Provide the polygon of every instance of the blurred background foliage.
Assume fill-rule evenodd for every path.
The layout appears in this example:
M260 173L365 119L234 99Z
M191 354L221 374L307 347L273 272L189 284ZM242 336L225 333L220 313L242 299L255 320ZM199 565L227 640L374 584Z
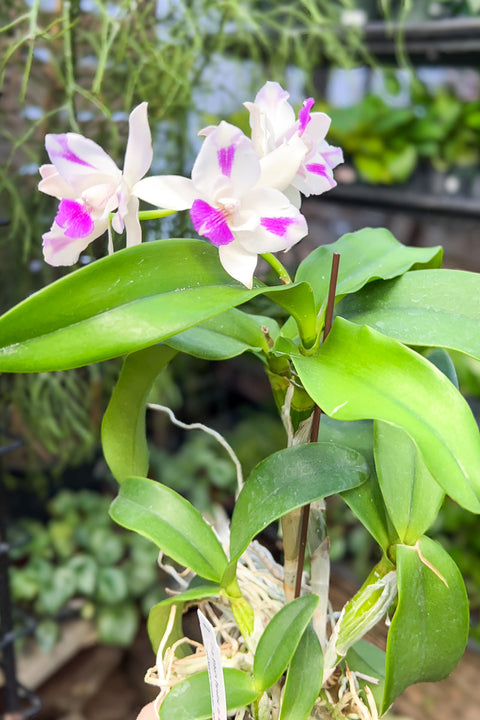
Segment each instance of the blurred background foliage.
M0 4L0 89L2 93L0 132L0 312L71 269L48 267L41 257L41 235L48 230L56 211L56 200L36 191L39 165L47 160L43 140L47 132L78 131L96 140L121 164L126 140L128 114L136 104L147 98L155 151L153 172L189 173L200 142L196 135L205 114L218 117L238 107L240 99L249 98L270 77L292 84L299 94L323 58L336 59L347 68L366 55L358 28L346 26L338 33L342 12L354 6L351 0L301 0L295 4L259 2L255 0L141 0L14 0ZM53 465L59 470L91 459L98 446L99 424L118 367L103 366L48 376L1 377L0 424L21 434L28 442L29 452L23 455L28 470L36 472L37 465ZM181 216L145 228L146 238L184 234L189 220ZM83 264L106 252L106 244L100 239L79 261Z
M47 161L43 139L47 132L80 132L99 142L120 165L123 158L129 112L139 101L148 100L154 147L153 173L189 173L199 147L198 128L226 117L248 129L248 114L239 110L240 102L252 98L265 81L273 78L287 87L297 107L308 94L317 97L317 106L333 116L328 140L343 147L357 179L368 185L405 183L428 165L441 172L455 168L472 173L478 165L480 142L479 75L417 73L410 65L382 67L370 55L362 33L366 22L386 22L402 56L402 35L394 23L425 22L434 19L475 17L480 11L480 0L363 0L297 0L293 2L254 0L11 0L0 5L0 312L71 269L51 268L42 261L40 236L50 228L57 201L36 191L39 165ZM46 649L56 641L59 618L73 611L95 619L102 640L128 644L162 583L152 548L141 539L113 528L106 511L115 486L101 456L99 432L101 419L121 364L120 360L68 372L0 377L0 429L23 439L23 447L5 457L4 479L14 520L11 538L30 538L14 556L13 585L14 600L40 618L37 637ZM246 476L257 462L284 445L284 435L260 367L247 356L213 365L181 355L156 384L150 400L171 406L186 422L204 421L222 432L238 454ZM206 513L217 503L229 511L235 489L235 470L224 450L210 436L174 429L163 414L148 413L152 476L178 490ZM477 521L449 502L433 531L453 554L466 578L473 610L480 609ZM370 565L374 544L341 501L332 500L328 509L333 560L346 562L361 579ZM455 359L463 391L476 403L480 392L479 365L460 357ZM145 239L179 235L189 231L188 217L175 217L144 226ZM83 265L106 253L106 240L99 239L79 260ZM270 549L280 551L275 537Z

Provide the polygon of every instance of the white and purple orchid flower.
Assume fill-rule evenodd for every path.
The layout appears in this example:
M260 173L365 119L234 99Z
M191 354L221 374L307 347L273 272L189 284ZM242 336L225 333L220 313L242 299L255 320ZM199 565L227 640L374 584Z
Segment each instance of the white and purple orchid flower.
M300 192L307 196L320 194L336 186L332 170L343 161L342 149L327 144L325 138L331 122L329 116L322 112L310 113L314 103L313 97L306 99L296 119L294 110L288 101L289 95L277 82L267 82L257 94L254 103L248 102L244 103L250 114L250 123L252 130L252 141L259 156L265 162L274 157L280 148L297 147L300 141L304 148L304 154L289 188L279 185L278 180L275 186L286 193L299 208L300 205Z
M138 215L139 199L131 193L133 185L145 175L151 165L152 157L151 136L147 118L147 103L145 102L134 108L129 117L129 134L125 157L123 173L108 154L96 143L77 133L52 134L46 135L46 148L52 164L40 167L42 179L39 184L40 190L59 199L60 205L50 231L43 235L43 251L46 262L52 265L70 265L76 262L81 252L108 229L110 213L114 213L112 225L117 233L126 229L126 245L131 246L141 242L141 229Z
M134 186L133 191L138 197L156 206L176 210L189 209L195 230L219 249L220 260L227 273L251 289L258 254L287 250L307 234L307 225L305 219L284 194L275 188L276 175L281 174L287 185L295 175L306 150L303 144L294 143L287 153L280 152L275 163L262 164L252 143L238 128L226 122L221 122L219 126L205 130L206 138L192 169L191 179L178 176L145 177Z

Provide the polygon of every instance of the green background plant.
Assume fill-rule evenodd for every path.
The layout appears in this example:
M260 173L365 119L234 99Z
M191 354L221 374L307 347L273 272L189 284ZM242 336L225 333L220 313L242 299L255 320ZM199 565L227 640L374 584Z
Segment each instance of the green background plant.
M108 516L108 510L111 500L108 496L86 490L74 491L62 490L47 503L48 518L46 522L29 518L21 518L11 527L9 541L20 543L12 552L11 582L12 600L19 607L33 614L38 623L35 630L35 637L45 651L50 650L60 636L60 618L81 617L94 620L100 642L128 647L134 639L142 618L147 616L151 605L161 599L163 577L157 566L158 553L154 546L139 535L124 532L114 525Z

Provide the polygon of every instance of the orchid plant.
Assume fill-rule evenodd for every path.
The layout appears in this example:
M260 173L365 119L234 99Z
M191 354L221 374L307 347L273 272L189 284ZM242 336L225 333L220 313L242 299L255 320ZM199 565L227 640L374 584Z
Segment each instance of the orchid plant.
M379 717L411 683L442 679L453 669L465 650L469 624L467 596L460 572L446 551L426 535L446 494L473 513L480 513L480 439L477 424L458 388L448 348L479 358L480 278L476 273L441 269L442 249L405 247L384 228L367 228L315 249L299 264L293 280L273 253L290 249L308 233L299 195L318 195L335 186L333 170L342 160L342 152L325 141L330 118L312 111L313 99L308 98L296 116L287 94L276 82L268 82L247 106L252 138L227 122L200 131L205 138L190 177L144 177L153 161L146 102L133 110L123 172L97 144L75 133L46 136L51 165L42 166L40 188L61 201L51 230L44 235L44 256L51 265L73 264L87 245L106 231L126 229L127 247L64 277L31 296L0 318L0 371L49 373L125 355L124 364L103 421L102 440L105 458L120 487L110 511L115 522L152 540L160 548L162 566L174 577L176 590L152 609L147 626L157 661L147 678L159 687L158 699L141 714L163 720L200 720L212 717L303 719L310 718ZM178 352L217 362L249 351L265 368L286 434L286 448L262 460L244 483L239 470L238 492L231 520L210 524L185 498L149 478L145 418L150 387ZM330 567L324 498L338 493L378 543L381 558L355 596L336 614L328 601ZM194 230L203 238L171 239L141 243L140 220L189 209ZM212 641L185 637L181 614L193 604L199 607L211 622L221 652L214 683ZM255 538L275 520L281 523L285 564L280 567ZM363 639L370 628L385 618L389 625L386 654ZM255 314L248 302L261 295L282 309L283 321ZM278 282L267 285L254 277L259 254L278 275ZM140 199L158 209L138 211Z

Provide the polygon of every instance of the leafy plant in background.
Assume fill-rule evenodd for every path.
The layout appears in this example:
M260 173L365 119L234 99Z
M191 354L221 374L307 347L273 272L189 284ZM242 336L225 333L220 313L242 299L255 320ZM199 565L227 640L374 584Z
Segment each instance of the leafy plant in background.
M7 146L6 159L1 168L0 189L6 194L2 210L10 220L12 233L21 245L16 261L32 249L31 242L45 222L49 207L37 195L33 208L25 209L25 197L12 178L12 169L40 164L45 126L51 131L69 125L70 130L78 132L84 127L101 142L107 137L113 155L118 156L125 142L120 125L109 120L124 116L139 98L149 97L151 119L162 136L167 135L168 155L165 159L169 168L181 173L191 159L188 118L196 104L194 98L211 96L211 67L223 64L235 75L233 86L222 88L222 95L235 99L236 85L253 75L257 84L267 75L283 78L292 65L309 74L326 58L347 67L366 55L358 28L345 26L341 39L337 31L343 10L353 7L352 1L302 0L294 6L276 3L260 3L256 0L198 0L194 3L148 0L139 4L126 0L115 2L70 0L52 4L37 0L27 4L24 0L14 0L0 8L0 90L12 92L12 105L6 113L0 137ZM25 104L20 132L18 99ZM232 71L227 64L233 57L239 61Z
M108 517L109 498L90 491L69 491L63 490L50 500L47 507L50 520L45 524L37 520L23 518L12 527L10 542L19 544L12 552L13 563L11 574L12 599L18 607L33 613L38 621L35 631L36 638L45 651L49 651L60 637L60 618L81 617L94 620L99 640L104 643L128 646L132 643L138 629L142 615L146 616L152 603L160 599L161 574L156 563L158 553L153 545L140 536L119 531Z
M453 168L466 167L474 168L478 165L480 141L480 101L463 102L451 91L444 89L432 94L416 79L412 86L412 107L393 108L375 94L368 94L356 106L341 108L323 106L332 118L332 140L340 143L357 170L361 179L371 184L388 184L403 183L409 179L422 161L428 161L438 170L444 172Z
M112 157L120 161L125 146L124 122L131 107L140 99L148 96L150 120L163 151L156 170L185 171L197 149L189 128L206 109L217 112L219 103L235 104L239 86L257 87L268 74L283 79L293 68L308 74L327 56L348 67L367 54L356 27L346 27L340 40L337 30L342 10L353 5L352 1L303 0L294 5L247 0L197 0L193 3L119 0L112 3L105 0L61 0L53 3L46 0L14 0L0 4L0 89L3 93L0 135L0 248L2 253L0 312L64 273L39 261L38 237L43 233L54 207L51 197L34 192L37 168L44 159L43 139L46 131L88 131L88 135L108 144ZM50 462L61 469L73 431L79 440L73 452L79 461L88 462L93 444L99 444L99 436L88 420L85 406L81 402L65 424L66 409L59 410L65 384L72 388L72 395L84 394L85 378L74 371L67 375L55 375L41 381L18 376L12 386L8 377L2 380L1 424L10 427L11 413L43 418L43 423L28 423L24 437L34 448L47 449ZM222 74L229 79L212 94L212 77ZM173 219L176 234L186 231L183 217ZM110 393L108 368L102 393ZM172 233L172 223L159 231L164 236ZM28 396L29 408L15 405ZM150 227L150 237L158 237L158 227ZM82 263L92 259L92 254L82 257ZM93 369L95 387L99 374Z
M98 442L101 419L107 404L107 398L113 387L118 370L118 363L113 362L88 367L79 371L69 371L53 374L0 377L0 389L5 405L5 415L9 415L9 426L12 432L25 440L21 459L15 466L16 470L27 474L35 470L48 469L58 475L68 467L72 468L86 462L92 462L98 450Z
M205 654L189 653L198 644L183 637L182 609L195 602L207 611L221 641L227 711L258 719L271 710L281 718L307 718L318 713L332 717L385 712L398 694L414 682L441 679L453 669L464 651L469 625L467 595L459 569L445 550L426 535L446 494L470 512L480 513L480 437L474 417L458 389L447 352L428 349L451 349L479 358L478 334L480 278L474 273L440 269L442 249L404 247L385 229L366 229L314 250L298 267L294 282L272 252L287 249L306 234L306 223L299 210L301 194L320 194L334 185L333 170L341 160L341 150L326 143L329 117L312 111L313 99L306 99L297 117L278 83L267 83L248 106L253 138L226 122L204 130L205 139L190 178L149 176L132 186L123 178L116 196L101 181L106 152L78 135L60 135L48 146L52 165L41 170L60 203L51 230L43 235L47 259L75 259L77 241L93 240L101 191L105 200L105 216L112 217L119 201L123 221L132 208L131 197L146 199L161 209L140 212L140 219L189 208L194 228L211 242L195 239L169 239L136 245L113 254L60 279L11 309L0 320L0 369L8 373L62 370L123 355L127 356L102 424L104 455L120 487L109 513L116 522L148 538L175 563L188 569L187 579L171 568L187 588L155 605L149 616L149 633L158 660L151 678L161 688L157 704L144 712L166 719L210 718L212 710ZM146 403L151 385L178 352L219 361L250 351L265 368L287 436L287 447L264 458L240 485L229 528L219 527L220 538L195 507L175 491L147 477L149 461L145 430ZM383 556L337 619L328 609L329 545L324 522L325 497L339 493L378 544ZM283 570L252 540L276 520L281 520L284 552ZM391 616L386 655L361 639L388 612ZM285 323L249 312L248 302L262 295L285 310ZM149 133L145 115L130 115L133 142L139 149L137 169L150 163L139 136ZM267 286L254 278L258 253L273 267L281 282ZM347 679L349 691L332 694L332 676ZM302 575L305 545L309 547L310 576Z

